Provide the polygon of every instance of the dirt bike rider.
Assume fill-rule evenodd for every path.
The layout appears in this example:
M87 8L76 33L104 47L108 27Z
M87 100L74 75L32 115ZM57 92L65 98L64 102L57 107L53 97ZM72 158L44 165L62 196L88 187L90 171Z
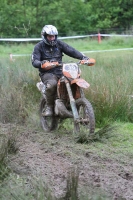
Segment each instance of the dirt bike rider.
M84 55L83 54L67 44L58 39L57 40L58 33L57 29L55 26L51 25L45 25L41 31L42 41L41 41L35 45L32 55L32 64L34 67L39 69L39 75L43 83L45 84L46 88L45 94L46 96L46 105L44 113L45 116L52 116L53 114L54 102L56 94L57 83L58 79L62 76L62 67L58 67L52 68L48 70L43 69L42 66L46 61L52 62L59 61L57 62L62 63L62 59L63 53L69 56L80 60L85 59L90 59Z

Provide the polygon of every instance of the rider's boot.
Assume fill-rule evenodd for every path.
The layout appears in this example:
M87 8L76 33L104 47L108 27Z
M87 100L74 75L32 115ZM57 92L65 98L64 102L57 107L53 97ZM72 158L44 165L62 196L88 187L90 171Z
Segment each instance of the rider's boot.
M51 84L47 85L45 94L46 96L45 97L46 101L45 108L43 114L45 116L52 116L54 113L54 105L55 95L52 90L52 94L51 92L52 88L51 90L51 85L49 85Z
M54 113L54 96L52 95L47 95L45 96L46 102L43 114L45 116L52 116Z
M52 82L51 80L51 83L47 83L46 85L45 96L46 102L43 114L43 116L52 116L54 113L54 103L56 91L56 85L54 81Z

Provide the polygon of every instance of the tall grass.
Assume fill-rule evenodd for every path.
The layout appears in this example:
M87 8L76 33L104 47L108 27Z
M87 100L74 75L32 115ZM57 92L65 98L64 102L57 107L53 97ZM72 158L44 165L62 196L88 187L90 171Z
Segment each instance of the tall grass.
M132 51L115 51L113 52L98 52L87 55L96 59L96 65L93 67L81 66L82 74L83 78L91 84L90 89L85 91L87 97L92 104L95 112L97 126L101 126L107 123L107 122L117 120L122 121L126 121L133 122L133 99L129 96L133 94L133 84L132 73L133 69L132 65L133 61L132 55ZM39 92L36 87L36 82L39 81L38 70L32 67L31 63L30 56L22 57L14 57L15 61L13 62L9 60L9 56L5 56L0 58L0 121L3 122L31 123L37 123L38 109L41 96ZM121 45L128 45L124 47L131 47L132 38L129 44L129 39L123 39L113 38L115 39L105 40L101 42L104 44L98 44L96 40L94 41L89 40L90 39L72 41L71 45L77 48L82 46L82 48L87 49L87 45L89 47L88 41L90 42L90 49L94 45L95 48L107 49L105 47L112 48L113 44L115 48ZM73 59L64 55L64 61L69 61ZM26 51L31 48L31 45L27 46L27 44L25 45ZM21 44L15 47L17 48L21 48ZM10 50L15 49L12 46Z
M34 110L37 106L36 101L38 102L39 94L36 87L36 83L39 79L38 75L36 74L32 67L30 62L30 58L20 57L13 62L6 58L1 58L0 61L0 71L1 69L0 76L0 121L3 122L11 122L24 123L29 115L30 115L30 112Z
M95 112L97 127L103 126L109 122L118 121L124 121L133 122L133 98L130 96L133 95L133 81L132 76L133 68L132 64L133 60L131 51L117 51L113 52L105 52L89 54L87 55L96 59L96 65L92 67L81 66L82 74L83 78L90 83L90 88L84 92L92 104ZM27 123L35 126L39 124L38 113L38 109L41 96L36 87L36 83L39 79L38 73L37 69L33 68L29 56L23 57L15 57L15 61L13 62L9 60L9 56L5 56L5 55L0 57L0 121L4 123L10 122L21 123ZM91 50L112 48L114 44L116 49L120 45L127 48L130 40L126 41L127 46L125 45L125 39L121 41L117 39L113 39L115 40L103 41L103 46L101 46L95 41L89 41L91 44L89 48ZM16 195L21 195L20 198L27 195L26 199L33 199L32 194L24 190L20 189L17 186L21 185L22 180L15 178L15 184L17 189L12 192L12 188L5 191L4 185L2 189L1 187L0 195L5 195L8 199L11 194ZM72 173L68 180L66 199L73 195L73 199L76 199L77 195L78 180L77 175L79 174L74 174L75 180L73 177ZM80 50L88 50L89 43L87 39L85 44L81 39L77 45L75 41L70 45L72 45ZM0 176L2 180L7 178L7 183L10 181L10 176L8 180L8 167L3 173L3 166L5 169L5 165L0 165ZM44 195L44 187L43 184L38 187L43 190L38 189L34 195L35 199L43 199ZM20 46L14 47L8 49L6 45L6 53L12 53L21 52L21 50L16 51ZM10 147L10 151L14 151L14 140L10 140L8 144ZM64 61L70 61L71 59L64 55ZM7 151L4 151L1 157L3 159ZM18 197L13 195L12 199L16 199ZM25 48L29 49L32 48L26 45ZM75 191L75 194L67 193ZM99 199L99 197L94 197L94 199ZM133 43L130 42L130 48ZM36 189L35 185L32 189ZM87 199L86 197L81 199Z
M86 95L90 100L92 103L95 111L96 117L96 122L99 124L112 120L112 121L116 120L125 121L133 121L133 99L131 96L133 93L133 78L132 80L133 65L132 67L133 60L132 56L130 52L114 52L110 53L104 52L105 53L101 53L94 56L96 58L97 62L95 66L91 68L91 67L86 69L86 65L82 67L83 77L91 84L90 88L87 92L86 90Z

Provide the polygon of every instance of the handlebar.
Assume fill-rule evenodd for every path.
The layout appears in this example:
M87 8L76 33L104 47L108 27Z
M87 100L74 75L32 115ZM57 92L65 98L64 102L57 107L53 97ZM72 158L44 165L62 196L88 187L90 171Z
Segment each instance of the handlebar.
M55 62L51 62L47 61L41 65L41 68L46 69L44 70L48 70L56 67L62 67L63 65L63 63ZM95 59L91 58L87 60L80 60L77 64L85 65L89 66L93 66L95 63Z
M51 68L57 67L61 67L63 65L57 62L51 62L47 61L41 65L41 69L42 68L46 70L53 69Z
M79 61L79 64L90 66L93 66L95 63L96 62L95 59L91 58L87 60L83 60Z

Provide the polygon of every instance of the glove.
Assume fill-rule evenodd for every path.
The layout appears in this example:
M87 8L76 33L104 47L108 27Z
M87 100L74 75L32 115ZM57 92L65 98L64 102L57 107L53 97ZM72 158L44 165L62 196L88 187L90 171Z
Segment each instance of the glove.
M42 65L47 62L50 62L47 60L43 60L42 62L41 60L41 65Z
M43 69L47 67L50 63L48 60L45 60L41 61L41 68L43 68Z
M57 62L50 62L46 60L43 60L42 63L44 64L41 64L41 68L45 69L43 70L48 70L53 68L59 65L59 63Z
M89 66L93 66L95 63L96 62L95 59L91 58L87 58L89 59L82 59L80 62L80 64L83 64Z

